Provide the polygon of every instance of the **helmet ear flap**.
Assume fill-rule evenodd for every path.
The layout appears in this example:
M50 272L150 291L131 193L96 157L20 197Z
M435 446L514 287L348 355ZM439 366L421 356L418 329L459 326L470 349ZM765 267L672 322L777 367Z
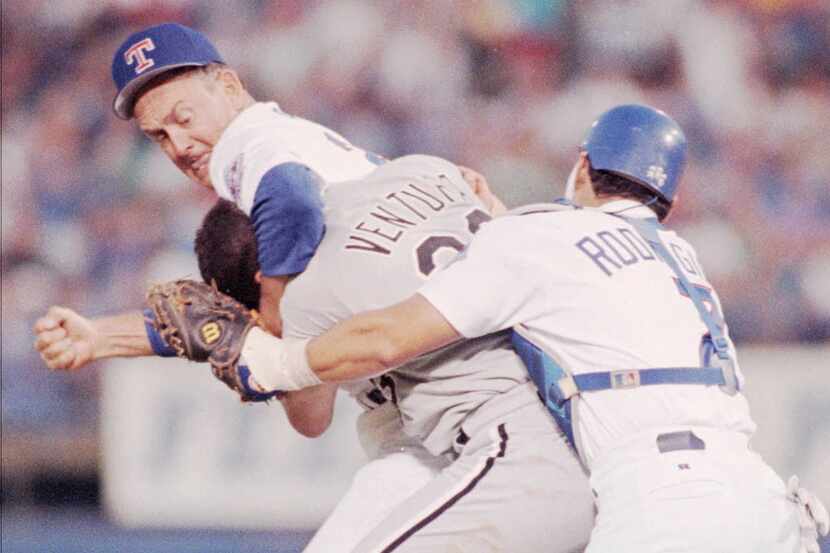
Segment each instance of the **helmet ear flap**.
M592 125L582 145L582 149L586 152L594 169L612 172L637 182L650 189L670 203L674 200L686 162L687 141L682 129L673 119L660 110L644 105L630 104L615 107L601 115Z

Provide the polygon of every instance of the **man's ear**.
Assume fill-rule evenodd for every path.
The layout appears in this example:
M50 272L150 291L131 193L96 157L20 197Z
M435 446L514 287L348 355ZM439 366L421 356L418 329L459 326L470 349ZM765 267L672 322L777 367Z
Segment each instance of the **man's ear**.
M674 198L665 217L660 222L664 222L670 219L672 215L676 212L681 199L681 193L676 193Z
M244 86L236 72L228 67L223 67L216 73L216 78L219 82L219 86L223 88L228 97L235 100L243 98Z
M256 283L261 285L262 283L262 275L260 270L257 270L254 276L254 279Z
M581 151L579 158L579 166L578 170L579 176L586 180L589 180L589 172L590 162L586 151Z
M587 205L586 200L593 195L593 189L591 183L589 171L590 163L587 152L581 151L575 180L575 193L576 203L580 205Z

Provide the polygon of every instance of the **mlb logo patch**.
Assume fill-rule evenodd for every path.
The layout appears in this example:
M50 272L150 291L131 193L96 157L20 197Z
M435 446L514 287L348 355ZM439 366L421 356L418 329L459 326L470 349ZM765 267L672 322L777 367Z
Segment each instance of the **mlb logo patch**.
M124 54L125 63L129 66L135 63L136 65L134 69L136 74L140 74L151 67L155 65L155 61L146 55L147 51L155 50L155 45L153 41L149 36L134 44L127 49Z
M639 386L640 382L640 378L639 371L635 370L630 370L628 371L618 371L610 373L611 383L611 387L615 389L620 388L629 388Z
M234 160L224 171L224 180L228 190L235 203L238 204L240 199L243 168L243 160L244 154L239 154Z

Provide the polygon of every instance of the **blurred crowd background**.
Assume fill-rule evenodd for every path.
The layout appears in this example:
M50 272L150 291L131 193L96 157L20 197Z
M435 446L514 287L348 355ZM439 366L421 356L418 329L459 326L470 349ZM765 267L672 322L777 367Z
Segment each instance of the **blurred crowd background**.
M31 324L52 303L64 304L90 316L139 307L146 284L159 274L197 275L192 254L193 233L213 197L190 184L135 128L112 115L111 55L128 33L155 22L177 21L205 31L259 100L276 100L285 110L334 128L357 145L392 158L407 153L433 153L481 170L510 207L560 196L584 131L598 114L615 103L644 102L665 110L683 125L691 144L691 158L672 223L696 248L724 302L727 321L738 344L830 341L830 5L824 0L267 0L204 2L189 0L10 0L2 2L2 417L4 445L20 434L25 444L64 439L95 452L94 438L83 437L95 428L97 381L94 369L71 377L46 371L33 350ZM29 466L18 446L19 463L4 453L4 468ZM4 477L4 497L14 493L14 481Z

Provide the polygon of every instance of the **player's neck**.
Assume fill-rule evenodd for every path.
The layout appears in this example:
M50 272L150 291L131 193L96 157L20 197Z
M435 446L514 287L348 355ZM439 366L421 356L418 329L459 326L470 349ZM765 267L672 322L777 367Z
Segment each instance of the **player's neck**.
M609 203L624 200L630 200L630 198L622 197L624 196L615 195L613 196L604 196L600 197L594 196L590 201L590 203L584 204L587 207L593 207L598 208Z
M238 107L234 118L258 102L245 90L243 97L239 101Z
M629 199L619 195L607 196L597 196L592 190L588 193L579 194L575 199L576 204L584 207L595 208L599 208L609 203L617 201Z
M611 196L598 196L589 177L587 167L587 161L584 161L582 166L579 172L576 176L573 200L575 204L585 207L598 208L608 203L622 199L622 197L617 195Z

